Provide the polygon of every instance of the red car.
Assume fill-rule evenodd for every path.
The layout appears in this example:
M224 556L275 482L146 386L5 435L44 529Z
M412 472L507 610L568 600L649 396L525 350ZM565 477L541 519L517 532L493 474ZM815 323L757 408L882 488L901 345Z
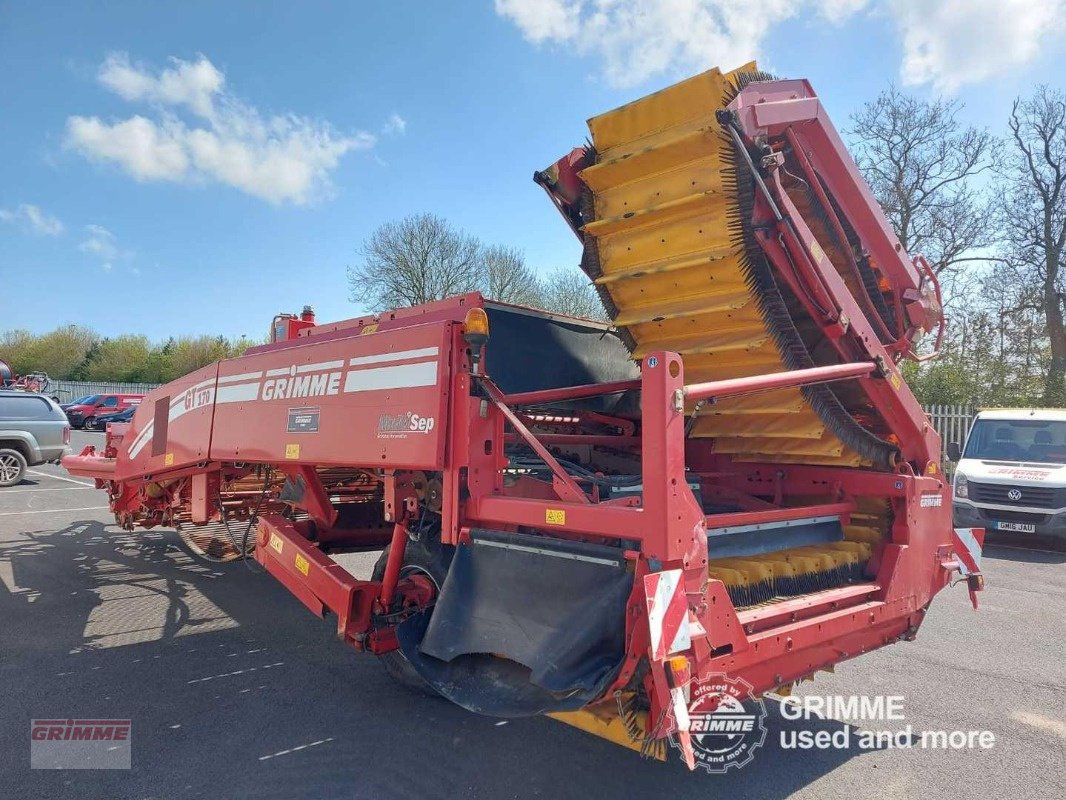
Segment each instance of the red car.
M140 394L132 394L115 393L111 394L99 394L81 398L76 402L64 408L72 428L91 428L93 419L98 415L114 413L138 405L144 396Z

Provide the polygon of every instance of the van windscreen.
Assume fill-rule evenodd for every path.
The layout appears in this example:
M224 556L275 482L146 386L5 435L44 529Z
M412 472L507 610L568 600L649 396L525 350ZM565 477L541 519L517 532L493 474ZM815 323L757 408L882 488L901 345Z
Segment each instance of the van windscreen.
M1037 463L1066 463L1066 421L1056 420L1011 420L979 419L974 425L967 440L964 458L987 460Z

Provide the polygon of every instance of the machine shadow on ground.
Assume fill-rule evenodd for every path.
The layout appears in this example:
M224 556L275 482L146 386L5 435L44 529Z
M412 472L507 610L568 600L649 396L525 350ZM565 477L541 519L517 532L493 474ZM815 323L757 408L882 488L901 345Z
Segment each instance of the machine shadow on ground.
M4 710L0 742L9 754L2 783L19 796L59 796L77 788L77 796L332 797L545 797L661 794L665 790L675 797L742 796L785 797L868 750L850 749L810 750L783 749L780 741L793 730L840 732L848 726L829 720L792 721L782 717L777 700L767 699L767 738L750 766L721 775L688 772L672 750L666 763L642 760L636 753L543 718L502 721L471 714L445 701L417 696L392 684L373 657L359 655L333 637L332 620L318 621L268 576L239 562L213 564L191 555L169 529L129 535L91 519L1 542L0 557L9 563L18 593L0 590L0 616L4 621L0 656L11 701ZM70 772L29 771L27 725L32 716L130 717L134 727L134 769L130 772L80 772L72 785Z

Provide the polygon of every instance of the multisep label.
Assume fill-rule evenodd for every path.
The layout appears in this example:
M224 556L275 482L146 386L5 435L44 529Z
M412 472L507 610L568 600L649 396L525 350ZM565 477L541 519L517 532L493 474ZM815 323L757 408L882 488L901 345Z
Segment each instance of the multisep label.
M130 719L35 719L31 720L30 737L30 766L34 769L131 769L132 724Z
M410 434L429 434L435 427L435 418L431 416L425 416L409 411L398 415L383 414L379 417L378 432L378 438L406 438Z

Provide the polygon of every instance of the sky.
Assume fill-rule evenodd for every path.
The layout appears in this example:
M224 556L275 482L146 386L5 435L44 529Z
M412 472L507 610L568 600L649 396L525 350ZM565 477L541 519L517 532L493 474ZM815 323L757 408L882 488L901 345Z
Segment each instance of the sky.
M850 115L891 83L925 98L943 94L964 103L963 120L1002 134L1013 98L1066 73L1066 0L494 0L264 3L258 2L0 2L0 328L42 332L67 323L85 324L104 334L264 336L274 314L313 305L320 321L346 319L366 312L348 301L346 267L359 263L360 244L382 223L422 212L435 213L486 242L517 247L538 272L577 265L581 247L530 176L585 140L588 118L716 65L728 70L750 59L781 77L808 77L840 129Z

